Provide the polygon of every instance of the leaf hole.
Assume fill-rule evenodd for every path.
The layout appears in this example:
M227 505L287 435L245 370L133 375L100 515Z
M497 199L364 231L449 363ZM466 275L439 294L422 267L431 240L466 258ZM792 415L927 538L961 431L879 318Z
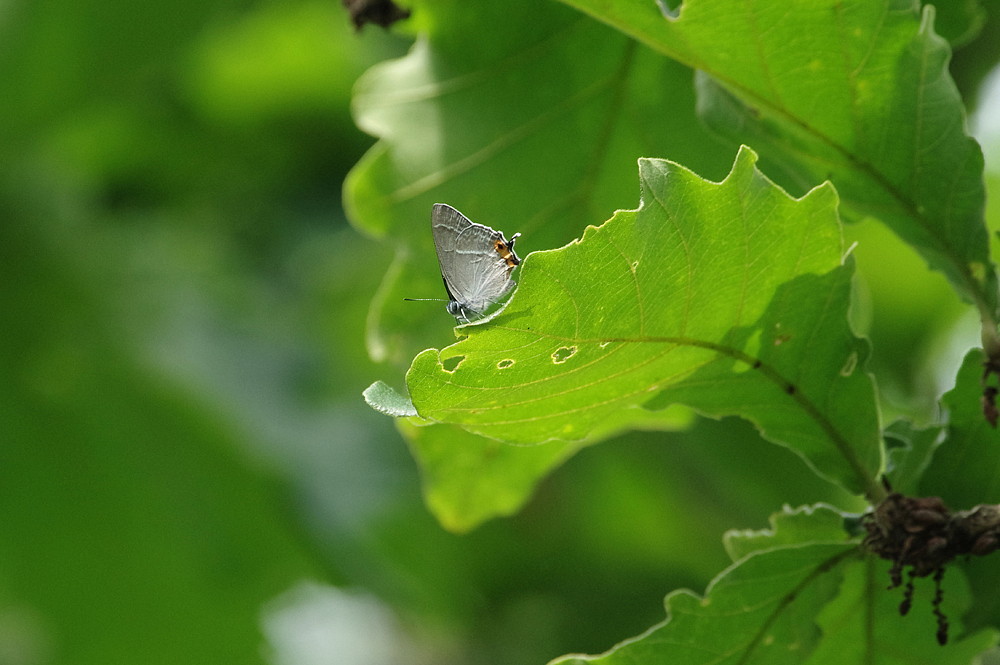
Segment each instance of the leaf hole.
M560 364L565 362L577 352L578 349L575 345L570 347L560 347L552 354L553 362L557 364Z
M605 348L611 343L610 340L609 341L605 341L600 343L599 346L599 348L603 349Z
M514 365L515 361L512 359L502 359L497 364L497 368L501 370L506 369Z
M454 356L446 359L442 360L443 369L447 372L454 372L465 359L465 356Z

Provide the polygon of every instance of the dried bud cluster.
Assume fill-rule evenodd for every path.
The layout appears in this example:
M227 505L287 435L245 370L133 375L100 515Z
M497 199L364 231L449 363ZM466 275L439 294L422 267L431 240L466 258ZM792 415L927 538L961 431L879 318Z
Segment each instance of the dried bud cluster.
M951 513L939 497L908 497L894 491L864 518L863 524L867 534L862 542L869 550L883 558L893 562L890 572L891 588L901 586L903 569L910 568L900 612L905 615L911 607L914 578L934 575L936 592L932 605L938 620L938 641L943 645L947 640L948 621L940 610L941 598L940 583L944 573L944 566L958 555L987 555L1000 548L1000 505L981 505L971 510Z
M865 517L864 526L867 532L863 544L874 553L894 563L890 573L894 587L902 583L902 569L907 566L912 567L912 574L917 577L928 576L957 555L951 547L950 511L938 497L912 498L894 492Z
M410 17L410 12L398 6L391 0L341 0L348 10L356 29L360 30L366 23L373 23L385 28L400 20Z
M988 423L994 428L996 428L1000 415L1000 411L997 406L997 402L998 388L991 386L986 386L983 391L981 401L983 414Z
M991 376L1000 377L1000 359L997 355L1000 349L992 348L992 345L985 345L984 350L989 349L988 356L983 364L984 370L981 380L983 388L981 403L983 415L986 421L995 429L1000 418L1000 411L997 406L997 398L1000 391L997 386L989 384Z

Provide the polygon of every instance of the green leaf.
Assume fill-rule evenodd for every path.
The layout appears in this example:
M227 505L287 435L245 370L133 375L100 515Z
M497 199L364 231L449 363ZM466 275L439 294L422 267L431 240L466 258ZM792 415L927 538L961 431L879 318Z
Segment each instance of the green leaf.
M909 0L814 0L792 3L732 3L715 0L687 0L676 19L663 14L654 2L624 3L605 0L565 0L661 52L711 76L702 80L699 104L708 123L738 141L754 145L783 165L790 180L804 187L829 178L837 187L848 215L878 217L921 253L932 268L942 271L962 296L977 304L987 321L996 318L997 278L988 255L983 213L982 155L978 145L966 135L963 105L947 70L950 48L933 30L934 8Z
M943 428L939 426L933 426L918 430L909 422L900 420L893 423L886 428L884 433L887 451L887 466L885 474L893 490L905 494L912 495L918 493L917 486L926 471L936 447L942 438Z
M848 534L844 526L844 516L840 511L825 505L795 507L785 506L782 512L773 514L770 518L771 529L755 531L746 530L727 532L724 537L724 544L730 557L736 561L754 552L782 545L790 545L804 541L827 542L835 542L846 538Z
M433 424L419 418L398 421L398 427L406 439L421 469L423 492L427 506L444 527L454 532L465 532L492 518L514 514L527 502L539 481L583 447L613 435L626 428L641 428L644 424L631 414L625 418L610 417L584 441L551 441L535 446L515 446L474 434L454 425ZM650 415L649 420L658 430L679 429L689 424L693 414L681 407Z
M344 204L353 222L363 230L396 245L397 255L372 303L366 334L371 356L403 363L446 333L453 321L439 305L404 303L403 297L445 297L434 260L429 221L432 203L448 201L478 221L510 233L523 232L519 248L557 247L577 236L587 223L605 219L610 211L635 201L634 163L645 154L670 154L705 173L723 177L731 155L704 147L716 143L695 118L692 71L559 4L526 0L472 4L455 0L418 2L412 8L423 33L409 56L374 67L357 84L353 107L359 126L381 139L347 177ZM488 517L510 512L514 493L526 501L531 488L516 488L523 470L508 469L485 483L511 481L496 498L459 488L444 472L451 464L444 454L421 457L428 506L449 528L463 530ZM422 456L426 438L448 447L462 460L471 451L493 449L489 438L474 442L469 432L423 427L410 443L417 456ZM674 413L642 413L604 423L604 435L637 425L637 416L658 428L675 427L690 416ZM543 475L533 459L539 453L505 449L503 457Z
M921 478L920 489L922 494L940 496L952 509L967 509L982 503L1000 503L1000 432L990 426L983 415L981 406L983 359L981 351L973 350L968 353L958 374L955 387L943 396L942 402L949 414L946 438L934 449L933 456Z
M643 635L623 643L607 654L597 657L569 657L555 661L553 665L581 665L588 662L609 665L640 663L799 663L820 638L814 623L817 612L836 594L839 575L830 571L847 557L853 556L854 546L850 544L813 544L776 549L750 557L721 574L707 589L705 599L686 591L676 591L667 596L665 603L669 619Z
M417 413L410 399L400 393L382 381L376 381L363 392L363 396L367 404L373 408L387 415L396 417L415 416Z
M965 45L973 40L980 34L988 16L987 10L981 5L980 0L953 0L949 2L936 2L934 6L937 14L935 28L937 32L947 39L956 48Z
M577 451L583 444L554 441L533 447L516 447L469 433L459 427L442 425L420 426L411 421L399 421L399 425L421 467L425 501L442 526L454 532L464 532L493 517L510 515L518 511L530 496L539 480Z
M477 221L508 233L522 232L519 248L533 249L559 246L578 236L583 227L634 201L635 183L631 167L640 156L667 154L704 173L721 178L728 167L729 151L704 149L717 143L695 118L691 71L558 3L523 0L483 3L449 0L417 1L412 8L424 31L407 57L372 68L357 84L353 104L358 125L381 140L352 171L345 184L345 206L353 222L363 230L395 245L397 257L372 305L368 332L369 348L375 358L404 362L443 334L449 321L441 306L405 303L402 298L444 298L430 234L430 211L434 202L447 202Z
M621 211L599 228L588 228L582 239L561 249L531 254L522 263L520 286L503 311L485 325L462 326L467 338L441 351L430 349L417 355L406 377L410 395L422 418L459 425L472 432L511 443L528 444L554 439L580 440L609 425L654 427L668 405L681 402L711 416L739 415L754 422L770 440L786 445L824 476L857 493L878 494L873 478L882 464L873 386L863 368L869 349L850 332L846 319L851 272L843 263L834 191L825 185L796 201L756 171L754 153L743 149L726 181L712 184L672 162L640 159L641 203L637 211Z
M944 650L936 642L937 625L930 609L933 587L929 579L917 581L913 612L903 618L897 611L902 592L885 591L888 563L861 557L856 545L837 524L843 519L835 510L819 506L785 511L772 517L773 530L737 536L738 548L746 548L742 558L712 581L702 599L687 591L674 591L666 597L667 619L640 636L627 640L601 656L569 656L553 661L552 665L632 665L636 663L719 664L736 663L787 664L798 663L926 663L928 650L933 649L935 664L966 664L997 641L995 631L983 631L956 641L963 634L957 622L968 602L969 591L961 574L954 572L945 577L943 609L950 619L952 643Z
M920 479L920 496L940 496L952 510L965 510L981 504L1000 503L1000 432L990 426L984 417L981 408L983 357L982 351L974 350L968 353L957 375L955 387L942 397L942 406L948 413L945 438L933 451L933 455ZM994 557L975 557L963 564L975 581L978 589L995 589L1000 583L1000 569ZM975 625L997 625L1000 620L1000 596L994 593L977 593L968 621Z
M824 637L806 662L810 665L839 665L845 663L874 663L901 664L933 662L937 665L965 665L997 643L996 630L985 630L969 634L962 630L960 619L969 607L970 590L960 570L950 570L942 583L942 610L949 622L949 644L942 648L935 639L938 627L931 609L935 590L931 579L916 580L912 608L906 616L900 616L898 608L902 598L902 589L888 590L884 588L888 579L887 563L871 559L864 561L851 561L840 567L843 578L839 594L820 611L815 620Z
M828 540L814 541L816 534L827 530L831 511L820 509L813 518L822 524L818 528L809 524L810 520L789 519L788 515L772 518L775 532L761 535L749 554L712 580L703 599L688 591L674 591L666 597L667 619L642 635L622 643L604 655L595 657L568 657L554 661L553 665L657 663L800 663L821 637L814 622L821 609L836 596L841 577L839 570L846 561L856 559L856 546L842 529L832 534Z

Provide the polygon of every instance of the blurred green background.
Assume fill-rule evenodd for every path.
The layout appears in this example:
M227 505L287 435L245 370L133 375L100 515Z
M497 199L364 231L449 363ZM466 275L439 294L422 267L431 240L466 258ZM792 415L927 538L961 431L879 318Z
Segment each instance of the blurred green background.
M421 503L418 472L391 420L366 408L359 393L377 377L398 382L404 368L371 364L363 345L367 306L390 260L387 250L348 227L341 208L341 181L372 142L353 126L349 112L350 86L369 64L405 53L410 39L370 26L356 34L339 2L211 0L137 3L120 0L12 0L0 6L0 665L143 663L419 664L541 662L569 651L600 651L662 619L664 593L685 585L698 591L727 564L720 537L726 528L761 528L779 506L826 500L852 506L784 450L766 444L739 421L703 422L680 434L634 434L580 453L548 481L523 513L457 537L438 527ZM861 243L858 320L873 339L880 382L889 411L928 420L976 327L942 280L872 223L851 229ZM995 19L967 49L969 99L997 54L980 45L997 44Z

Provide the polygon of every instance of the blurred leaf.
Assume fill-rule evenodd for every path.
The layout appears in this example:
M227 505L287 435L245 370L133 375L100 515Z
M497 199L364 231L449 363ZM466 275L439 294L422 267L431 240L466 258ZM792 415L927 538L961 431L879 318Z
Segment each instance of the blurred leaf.
M935 29L939 34L947 39L953 48L959 48L976 38L986 21L987 13L979 0L948 0L928 3L933 5L937 14Z
M344 102L349 98L352 85L365 66L379 56L390 57L384 40L353 34L344 10L335 3L309 0L305 2L262 4L257 10L208 29L192 47L182 81L197 108L213 120L236 126L255 125L265 119L321 114L329 120L349 120ZM357 133L349 135L343 137L357 140ZM364 150L360 145L351 152Z
M401 420L399 424L422 468L425 499L428 506L444 527L454 531L466 531L487 519L516 513L531 494L539 480L579 449L580 444L553 441L539 446L516 447L469 433L455 426L417 426Z
M971 318L967 340L974 345L979 338L978 320L967 304L954 297L954 291L942 273L926 269L926 263L886 226L871 218L845 227L845 244L852 247L857 270L852 308L867 308L868 322L853 321L856 330L871 340L874 351L868 368L877 378L883 422L891 422L900 418L913 418L918 422L929 422L937 417L938 400L945 384L953 380L954 353L945 357L935 343L954 339L957 321Z
M1000 0L980 0L976 3L981 6L983 21L971 40L957 43L952 39L955 50L949 68L966 104L966 109L975 109L981 104L980 93L983 88L983 84L1000 59ZM936 2L935 7L940 14L941 34L954 36L963 30L965 21L964 17L974 12L968 5L972 0L955 2ZM952 6L956 8L960 18L956 22L950 14ZM984 145L985 152L990 153L990 146ZM972 15L970 19L974 21L976 16ZM987 194L988 202L991 197Z
M218 418L136 360L114 317L93 260L68 251L67 235L52 232L54 225L30 225L20 217L0 227L0 282L18 287L0 290L0 304L5 314L0 370L6 378L0 386L0 520L5 528L0 550L0 586L5 608L21 607L37 617L47 662L99 663L118 662L183 663L260 662L259 604L314 570L281 511L278 488L264 473L233 452L235 433Z
M941 441L943 432L941 426L934 426L918 429L906 421L897 421L886 427L884 433L887 451L887 466L885 474L893 490L904 494L913 495L918 492L917 485L925 474L937 447Z
M583 439L612 422L619 429L634 423L652 428L666 406L677 401L714 416L738 414L757 424L769 439L791 447L823 475L858 493L878 494L872 480L880 465L880 445L872 384L863 369L868 352L864 342L853 337L846 323L850 270L843 266L833 190L825 186L796 201L779 190L755 169L753 152L743 149L728 179L715 185L668 161L640 160L642 199L638 211L617 213L613 219L563 249L531 254L522 264L521 285L506 307L487 324L462 326L467 338L441 351L430 349L417 356L406 378L412 401L423 418L460 425L472 432L514 443Z
M576 237L586 224L605 219L609 213L635 199L635 182L631 169L638 157L667 154L710 176L723 177L730 155L709 148L714 142L695 119L691 71L556 3L527 0L470 4L461 0L415 1L411 21L427 27L407 57L372 68L357 84L354 101L357 123L381 140L356 167L345 183L345 209L358 228L391 242L399 254L371 308L368 348L376 358L402 363L446 332L449 321L440 307L402 303L403 297L444 297L433 255L429 220L432 203L449 202L476 221L508 233L523 232L520 248L556 247Z
M836 186L848 215L878 217L919 252L932 267L943 272L963 297L977 304L987 321L996 320L997 278L988 255L983 217L982 155L978 145L965 134L962 102L947 70L949 45L933 32L934 8L906 0L814 0L797 3L768 3L739 6L711 0L687 0L676 19L665 16L654 3L609 3L602 0L565 0L667 55L711 76L701 78L698 101L704 118L714 128L742 143L750 143L784 166L785 176L803 189L829 178Z
M933 450L933 455L920 479L919 494L925 496L940 496L952 510L966 510L980 504L1000 503L1000 433L986 422L981 409L983 354L978 350L972 350L966 356L957 376L955 387L943 396L942 403L948 414L945 439ZM968 622L974 626L996 626L1000 621L1000 598L996 593L981 593L975 594L975 602L968 614ZM976 557L963 564L978 589L993 589L1000 585L1000 568L993 557Z
M982 503L1000 503L1000 433L986 422L981 407L983 360L982 351L972 350L967 354L957 377L955 387L942 397L942 402L948 413L947 435L943 442L934 449L932 458L921 478L920 494L940 496L951 508L958 510L967 509Z
M925 663L927 650L936 648L934 662L965 664L997 640L994 631L984 631L940 649L935 640L936 625L930 611L901 617L896 609L899 598L881 587L887 565L859 558L855 545L839 527L839 514L828 508L788 510L772 518L773 531L747 534L731 542L743 556L710 584L703 599L687 591L674 591L666 597L667 619L643 634L622 643L599 657L569 656L553 661L552 665L663 663L858 663ZM946 581L945 610L953 618L968 601L968 591L963 580ZM914 603L930 605L930 584L920 586ZM952 620L952 635L962 634Z
M362 144L346 113L348 83L309 98L307 86L282 87L283 123L243 134L209 123L183 96L190 67L202 64L191 54L244 17L242 0L137 5L119 1L9 2L0 13L0 155L0 267L4 316L0 332L0 421L0 518L5 526L0 552L0 661L15 663L262 663L261 605L301 578L321 573L299 500L308 490L246 452L260 441L238 414L251 390L264 393L285 377L308 373L274 351L285 332L299 351L313 342L301 320L303 302L289 298L288 251L303 233L303 214L288 215L290 207L316 205L302 194L330 154L349 164ZM290 33L305 26L278 22L287 41L268 50L275 85L279 68L314 58L321 39L315 29L297 52ZM323 226L335 221L337 171L323 173ZM248 367L272 383L235 391L213 390ZM183 375L210 337L216 352L193 379ZM328 582L344 582L342 558L322 571ZM331 428L325 420L310 443L348 435ZM309 396L299 383L299 394L281 393L300 413ZM234 354L236 336L261 353ZM172 356L155 343L167 337L180 352ZM361 371L345 345L342 364ZM258 77L254 97L270 94ZM363 58L344 58L357 74ZM351 130L352 142L329 141ZM187 299L184 288L193 285L199 297ZM343 79L354 77L347 66L336 71ZM369 253L363 267L370 272L376 257ZM359 497L351 496L357 520Z

